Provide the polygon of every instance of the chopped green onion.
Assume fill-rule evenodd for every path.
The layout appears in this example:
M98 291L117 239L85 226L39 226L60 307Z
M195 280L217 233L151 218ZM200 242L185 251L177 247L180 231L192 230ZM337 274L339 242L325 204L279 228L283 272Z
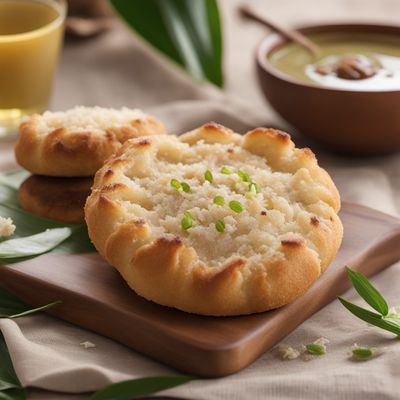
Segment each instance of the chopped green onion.
M235 173L242 179L242 181L250 183L252 182L252 180L249 174L243 171L239 170Z
M239 201L233 200L229 202L229 206L233 211L237 213L241 213L243 210L242 204Z
M373 357L381 355L386 349L387 348L377 347L366 347L360 346L355 343L351 348L353 358L360 360L367 360Z
M249 191L255 193L260 193L260 188L258 184L254 182L253 182L249 184Z
M173 178L170 182L171 187L172 187L177 190L179 190L181 188L181 184L178 180L174 179Z
M233 173L233 171L232 171L228 168L225 166L224 165L221 169L221 173L226 174L228 175Z
M357 348L353 348L352 351L353 357L357 358L358 359L368 359L372 357L373 355L373 354L372 350L368 348L358 347Z
M190 192L190 185L185 182L181 182L180 184L182 188L183 191L187 193Z
M310 344L305 345L306 350L310 353L314 355L322 355L326 354L326 346L314 343L310 343Z
M218 232L223 233L225 229L225 225L223 220L219 220L215 223L215 227Z
M185 210L184 215L193 220L195 219L192 214L188 211L186 211Z
M194 219L192 215L189 211L185 211L183 215L184 215L181 221L181 227L185 230L192 228L193 224L193 219Z
M210 170L207 170L204 175L205 179L211 183L213 182L213 176Z
M213 203L218 205L223 206L225 203L224 197L220 196L215 196L213 200Z

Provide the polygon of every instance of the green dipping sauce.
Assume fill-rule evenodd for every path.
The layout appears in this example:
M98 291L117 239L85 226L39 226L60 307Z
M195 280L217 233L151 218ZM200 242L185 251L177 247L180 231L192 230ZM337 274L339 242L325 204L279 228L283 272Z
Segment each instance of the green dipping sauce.
M276 69L294 79L300 81L330 88L365 91L379 91L400 90L400 37L395 35L371 33L349 33L331 32L306 35L321 48L317 56L313 56L306 49L295 43L286 44L268 54L268 60ZM324 74L320 73L321 65L333 65L343 58L352 55L357 55L368 59L375 72L372 76L362 79L344 79L336 73L331 71Z

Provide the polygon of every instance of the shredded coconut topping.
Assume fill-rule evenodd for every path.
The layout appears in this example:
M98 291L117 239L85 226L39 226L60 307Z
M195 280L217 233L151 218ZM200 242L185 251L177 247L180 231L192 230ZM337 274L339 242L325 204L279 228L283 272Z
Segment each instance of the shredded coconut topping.
M130 188L124 198L119 192L114 199L124 203L128 211L150 223L153 237L177 236L183 238L186 244L195 248L201 260L211 265L216 265L230 257L245 257L254 265L264 260L275 261L284 256L279 250L282 240L302 240L312 251L318 251L309 234L314 228L315 223L328 221L333 209L321 197L320 192L325 193L325 188L311 177L307 168L300 168L293 173L274 170L267 164L265 159L246 150L240 144L208 143L200 141L192 145L182 142L157 138L161 141L147 152L137 152L133 149L128 149L120 159L135 159L134 165L127 168L118 180ZM191 229L182 230L181 220L185 212L189 212L193 217ZM187 183L191 189L187 192L180 187L175 188L170 185L172 180ZM228 206L232 200L241 204L243 211L236 212ZM217 196L223 196L225 203L223 207L212 200ZM223 234L215 228L216 221L223 221L224 229ZM241 177L238 171L244 172L251 177L251 182ZM204 177L207 170L212 172L212 182ZM228 174L223 172L224 167L233 172ZM256 185L250 186L253 181Z
M56 112L46 111L38 118L36 122L42 135L45 135L59 128L66 128L78 132L89 130L92 131L103 131L108 128L117 128L127 124L133 120L146 118L146 114L138 109L121 108L120 110L108 108L77 106L64 112Z

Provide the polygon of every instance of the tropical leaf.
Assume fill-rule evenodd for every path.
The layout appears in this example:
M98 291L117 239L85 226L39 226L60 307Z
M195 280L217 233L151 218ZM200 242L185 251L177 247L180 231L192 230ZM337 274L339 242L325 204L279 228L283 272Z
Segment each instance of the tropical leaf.
M337 297L343 306L347 308L349 311L360 319L370 324L393 333L400 336L400 319L390 318L385 318L384 316L362 308L352 303L351 303L340 297Z
M40 255L51 250L56 247L68 238L73 232L72 228L65 227L59 228L47 229L40 233L28 236L6 240L0 243L0 260L12 259L14 258Z
M347 273L351 281L353 286L360 296L373 308L384 316L388 315L389 309L388 304L382 295L369 281L362 273L355 271L348 267L346 267Z
M184 66L195 79L202 80L206 79L219 86L223 86L222 61L222 40L220 19L218 7L216 0L128 0L109 0L118 13L128 24L132 28L148 42L178 64Z
M12 218L17 228L12 238L20 238L34 235L43 232L47 229L63 228L66 227L73 230L72 234L60 244L50 251L52 253L75 254L96 251L91 243L87 233L87 229L85 225L69 225L37 216L24 210L19 207L17 189L22 181L25 179L28 174L20 170L4 174L0 174L0 216ZM20 258L15 258L6 261L10 263L18 262L30 257L24 257Z
M184 376L155 376L130 380L129 380L113 384L93 394L90 398L90 400L129 400L134 399L164 390L186 383L196 378L193 377Z
M0 392L0 400L25 400L27 399L26 395L27 396L26 392L24 388L19 388L17 389L12 389L1 391Z
M56 305L61 303L61 301L57 301L35 308L33 308L20 300L14 295L10 292L4 288L0 287L0 318L9 318L13 319L25 316L44 311Z

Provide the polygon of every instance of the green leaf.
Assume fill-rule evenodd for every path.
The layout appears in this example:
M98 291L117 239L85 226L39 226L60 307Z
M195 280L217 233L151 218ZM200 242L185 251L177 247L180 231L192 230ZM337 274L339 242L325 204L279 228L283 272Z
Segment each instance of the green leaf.
M186 383L196 378L193 377L184 376L157 376L153 377L149 377L125 381L114 384L100 390L91 396L89 400L129 400L148 395L164 390Z
M0 400L26 400L26 395L25 391L22 387L14 370L11 359L8 352L4 338L0 332Z
M21 182L28 174L24 171L18 170L3 174L0 174L0 215L6 217L12 218L17 228L12 238L30 236L44 231L48 229L66 227L70 227L73 231L70 237L50 251L51 253L74 254L91 252L96 251L91 243L87 233L87 229L85 225L68 225L32 214L20 208L18 204L18 197L16 188L18 188ZM7 259L7 264L18 262L32 257L27 257Z
M373 308L380 313L385 316L388 314L389 310L388 304L384 298L381 294L368 280L362 273L354 271L351 268L347 267L345 268L354 288L365 301Z
M12 389L8 390L0 391L0 400L26 400L27 398L27 394L24 388L19 388L17 389Z
M44 311L56 305L61 303L61 301L56 301L49 304L34 308L28 305L21 301L14 295L5 289L0 287L0 318L10 318L12 319L25 316L39 312Z
M45 253L57 246L69 237L72 233L72 229L65 227L63 228L59 228L47 229L46 231L30 236L6 240L0 243L0 259L5 259L38 255Z
M378 314L362 308L352 303L351 303L340 297L337 297L344 307L345 307L352 313L359 318L364 321L370 324L393 333L400 336L400 320L395 319L391 318L386 318Z
M118 13L128 24L132 28L148 42L178 64L184 66L195 79L201 80L206 79L219 86L223 85L222 66L222 38L219 12L216 0L128 0L109 0Z

